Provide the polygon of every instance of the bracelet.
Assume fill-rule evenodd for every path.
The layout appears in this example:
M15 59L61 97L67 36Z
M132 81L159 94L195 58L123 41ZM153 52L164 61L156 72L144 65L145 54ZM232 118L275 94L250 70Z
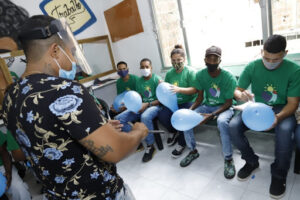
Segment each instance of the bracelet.
M152 106L152 102L149 102L148 107L151 107Z

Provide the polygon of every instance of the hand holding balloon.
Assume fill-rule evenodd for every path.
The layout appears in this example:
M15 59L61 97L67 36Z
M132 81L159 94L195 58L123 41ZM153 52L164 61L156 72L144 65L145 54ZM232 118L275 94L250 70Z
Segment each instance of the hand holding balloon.
M254 101L254 94L249 92L248 90L245 90L241 92L240 100L245 102L250 101Z
M121 111L121 107L123 107L124 103L124 98L125 94L129 91L125 91L122 93L115 97L117 98L114 99L113 106L113 107L116 112L120 112Z
M148 107L149 103L142 103L141 110L140 108L139 113L143 113Z
M179 87L174 85L170 85L170 90L174 93L180 93L180 89L182 88Z
M242 119L245 125L250 129L256 131L263 131L271 129L274 125L275 124L276 126L276 118L274 113L271 107L265 104L261 103L251 103L253 104L248 104L248 106L243 110L242 115Z
M163 82L159 84L156 89L156 95L160 103L161 103L165 106L169 108L172 112L175 112L177 110L178 110L177 98L176 94L171 91L171 86L169 83Z
M200 114L195 112L195 111L188 109L181 109L175 112L174 112L171 118L171 123L173 127L177 130L182 131L186 131L191 129L198 125L203 119L203 116Z
M138 113L139 111L142 107L142 101L141 97L137 92L133 91L129 91L125 94L124 99L124 103L127 109L135 113Z
M200 124L201 125L206 123L210 120L213 119L214 116L210 113L202 113L200 114L204 117Z

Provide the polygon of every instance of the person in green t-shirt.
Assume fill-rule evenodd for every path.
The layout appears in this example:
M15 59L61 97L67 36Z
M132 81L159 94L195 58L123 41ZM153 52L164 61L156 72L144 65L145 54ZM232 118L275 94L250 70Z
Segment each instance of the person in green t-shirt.
M195 77L195 71L189 67L185 65L186 56L183 47L180 45L175 45L175 47L171 53L171 59L173 68L168 71L165 78L165 82L172 84L172 89L177 95L178 108L190 108L195 100L197 95L197 91L194 85ZM173 113L170 109L165 106L164 105L162 110L159 114L159 120L163 126L167 128L168 132L171 133L169 139L168 137L167 144L170 146L174 145L178 140L178 144L172 152L172 157L176 158L180 156L183 152L186 146L186 142L185 141L183 132L179 132L172 127L170 119Z
M195 110L195 112L200 113L204 115L204 119L200 124L204 124L208 121L217 118L217 125L220 133L223 153L225 161L224 164L224 177L231 180L235 175L235 167L233 163L232 154L233 154L229 130L229 123L234 113L232 108L234 92L237 84L234 76L226 70L220 68L219 65L221 61L221 56L222 52L220 48L215 46L212 46L206 50L205 58L206 68L197 72L196 77L196 87L198 91L198 96L195 102L190 109ZM184 167L190 164L195 159L200 156L198 152L197 152L193 129L184 132L187 145L190 149L190 153L181 161L180 165Z
M125 91L129 91L131 90L136 91L136 83L139 77L135 75L131 74L129 74L129 69L127 63L123 61L121 61L117 63L117 72L120 77L116 82L117 94L118 95L124 92ZM110 112L110 117L113 118L117 115L125 110L127 109L124 106L120 107L118 111L116 111L111 105Z
M158 104L160 104L156 96L156 89L158 85L162 80L158 75L152 73L152 64L151 59L145 58L140 61L140 68L142 76L137 80L136 87L136 91L141 95L142 99L142 107L138 113L133 112L128 110L123 112L115 117L115 119L120 121L122 125L123 123L122 131L127 132L131 131L131 126L128 122L136 121L140 119L147 127L150 130L154 130L153 123L153 119L158 116L159 111L163 108ZM145 153L142 159L143 162L147 162L151 160L156 150L154 146L154 137L153 133L149 133L145 139L147 146Z
M286 49L286 38L280 35L272 35L266 41L261 52L262 58L249 63L245 68L239 79L237 88L235 91L235 99L242 101L252 100L254 96L256 102L261 102L271 106L275 114L275 121L271 128L275 128L275 160L271 166L272 179L269 191L271 196L275 198L280 198L284 195L286 187L286 179L290 165L290 162L292 154L293 142L292 140L296 122L294 114L298 106L300 93L300 66L293 62L284 58L288 51ZM243 124L241 113L233 118L229 124L232 143L241 151L242 157L247 163L238 171L238 180L244 180L251 176L252 172L259 167L258 157L250 146L248 141L244 134L248 128ZM245 90L251 85L252 94Z
M17 170L14 166L12 166L11 158L8 152L8 151L12 151L14 160L19 162L20 158L24 160L24 155L23 157L17 156L20 154L15 154L18 149L22 152L19 146L8 130L6 135L1 130L0 133L0 150L1 154L0 161L0 171L4 174L5 174L7 178L9 181L7 187L8 185L8 189L6 192L11 195L12 195L12 199L17 200L30 200L31 196L28 190L28 188L27 184L23 182L23 181L20 177Z

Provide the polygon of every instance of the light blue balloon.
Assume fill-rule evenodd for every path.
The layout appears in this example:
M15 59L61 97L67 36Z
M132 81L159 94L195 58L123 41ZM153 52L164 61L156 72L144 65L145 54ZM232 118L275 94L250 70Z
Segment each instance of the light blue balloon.
M263 131L268 129L272 126L275 121L275 115L271 107L265 104L261 103L251 103L243 110L242 115L242 119L245 125L250 129L256 131Z
M124 99L124 103L127 109L128 110L129 110L135 113L139 113L138 112L142 107L142 101L141 97L137 92L133 91L129 91L125 94Z
M115 97L113 104L113 107L118 113L120 108L124 103L124 98L125 94L129 91L124 91L124 92Z
M156 89L156 95L160 103L161 103L165 106L169 108L170 110L174 112L178 110L178 107L177 98L176 94L171 91L171 86L169 83L163 82L159 84Z
M0 172L0 197L5 193L6 187L6 181L7 181L4 175Z
M180 109L173 113L172 117L171 118L171 123L174 128L179 131L186 131L191 129L198 125L204 118L202 115L192 110L188 109Z

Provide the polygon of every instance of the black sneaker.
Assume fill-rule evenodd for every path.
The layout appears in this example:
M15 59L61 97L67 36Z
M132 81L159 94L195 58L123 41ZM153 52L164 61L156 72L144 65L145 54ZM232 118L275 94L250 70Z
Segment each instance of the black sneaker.
M171 133L170 136L172 136L167 139L167 144L168 146L172 146L177 143L179 135L179 133L177 132L175 133Z
M238 180L242 181L246 181L251 175L254 171L255 170L259 167L259 163L258 162L254 165L252 165L246 162L246 163L239 171L237 176L238 178Z
M153 146L155 145L149 145L151 146L147 146L146 149L145 153L142 159L143 162L147 162L151 160L153 157L156 151L155 147Z
M278 199L282 198L285 194L286 186L286 179L280 179L273 176L272 175L272 179L269 191L270 195L270 197L275 198L273 199Z
M185 146L180 146L182 145L177 144L175 148L172 152L172 157L174 158L178 158L183 152L185 148Z

